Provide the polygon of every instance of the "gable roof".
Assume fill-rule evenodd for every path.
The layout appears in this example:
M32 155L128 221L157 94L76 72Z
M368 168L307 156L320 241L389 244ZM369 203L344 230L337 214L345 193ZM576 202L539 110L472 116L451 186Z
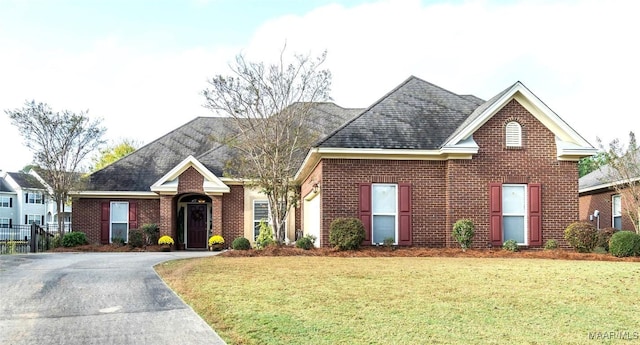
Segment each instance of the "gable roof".
M298 181L308 175L322 157L331 158L411 159L469 159L480 150L473 138L474 133L509 102L514 99L530 112L534 117L556 135L557 160L574 160L595 154L597 150L583 138L520 82L515 83L484 103L480 98L470 95L459 95L412 76L398 86L360 114L317 143L315 147L310 150L295 177Z
M22 188L31 189L42 189L42 190L46 189L45 187L35 176L28 174L20 172L7 172L7 174L16 184Z
M223 138L233 135L233 119L226 117L197 117L172 131L119 160L88 176L86 184L82 189L84 194L91 191L102 192L150 192L152 184L158 187L157 183L167 183L170 178L166 175L174 170L183 168L195 159L208 172L217 177L222 177L224 173L226 162L237 154L227 146L219 143L215 138ZM362 110L358 109L346 109L329 102L315 103L311 111L312 125L324 135ZM187 157L192 157L187 163Z
M0 177L0 192L7 193L15 193L15 191L11 187L5 180L5 179Z
M153 192L174 194L177 192L178 184L177 178L185 171L192 166L204 178L203 185L203 191L209 193L228 193L231 189L223 183L217 176L207 169L204 165L191 155L188 156L188 157L168 172L150 187Z
M557 154L559 159L565 159L576 160L579 158L592 155L596 153L596 149L555 113L523 84L518 81L490 99L472 112L469 116L450 136L442 146L454 146L470 138L474 132L490 119L495 114L514 98L530 113L539 121L555 134L556 138Z
M481 100L474 96L461 96L432 84L412 75L401 84L364 111L358 116L318 142L317 147L348 148L402 149L417 149L430 150L440 148L447 137L481 104Z

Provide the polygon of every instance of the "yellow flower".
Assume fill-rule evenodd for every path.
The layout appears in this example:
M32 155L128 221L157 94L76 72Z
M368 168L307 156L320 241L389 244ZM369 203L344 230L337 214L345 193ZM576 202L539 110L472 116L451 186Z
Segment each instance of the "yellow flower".
M224 244L224 240L222 236L218 235L213 235L215 236L211 236L208 241L209 245L211 246L215 244Z
M165 236L160 237L158 241L158 244L162 245L167 244L172 245L174 244L174 240L169 236L167 235L163 235Z

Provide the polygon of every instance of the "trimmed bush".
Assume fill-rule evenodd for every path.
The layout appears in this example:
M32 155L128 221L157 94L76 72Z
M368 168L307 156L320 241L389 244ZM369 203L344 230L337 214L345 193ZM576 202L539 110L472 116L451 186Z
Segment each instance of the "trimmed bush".
M147 245L151 245L157 243L157 242L159 238L159 228L157 224L151 223L146 223L141 226L140 229L144 233L145 237L145 241Z
M565 239L576 251L586 253L593 251L597 244L598 240L598 234L596 228L591 224L587 222L574 222L565 229L564 235Z
M132 229L130 230L129 231L129 235L128 244L133 248L139 248L143 247L145 243L143 231L141 230L136 229Z
M611 238L613 235L617 230L613 228L603 228L598 231L598 236L597 247L602 247L605 251L609 252L609 242Z
M235 250L247 250L251 249L251 245L249 240L243 237L239 237L235 239L234 239L232 243L231 248Z
M452 237L460 244L463 251L471 247L472 241L475 233L474 231L475 227L473 222L469 219L462 219L457 221L453 226Z
M517 252L518 250L518 245L516 241L517 240L508 240L503 243L503 247L501 247L505 250L513 252Z
M267 224L268 223L264 221L260 221L260 226L258 238L256 240L256 245L258 249L263 249L271 245L275 245L275 241L273 237L273 232L271 226Z
M552 239L551 239L547 241L546 240L544 247L545 250L554 250L558 248L558 244L556 240Z
M313 248L315 238L309 235L306 235L296 241L296 247L299 248L306 250L311 250L309 249Z
M365 237L365 233L364 226L360 220L356 218L336 218L330 225L329 241L332 246L336 247L340 250L354 250L359 248Z
M55 234L52 240L51 244L53 248L62 247L62 238L59 234Z
M612 235L609 244L609 253L617 257L622 257L635 256L640 255L640 236L634 232L628 231L618 231Z
M73 247L83 245L88 243L85 233L77 231L73 231L75 232L70 232L65 234L62 239L62 246L67 247Z

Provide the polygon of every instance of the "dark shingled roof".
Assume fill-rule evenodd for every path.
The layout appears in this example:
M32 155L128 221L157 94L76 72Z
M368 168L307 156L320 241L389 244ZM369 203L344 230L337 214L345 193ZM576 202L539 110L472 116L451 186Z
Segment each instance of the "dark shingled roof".
M35 176L28 174L20 172L9 172L6 174L10 176L19 186L23 188L40 189L46 189Z
M223 138L233 134L232 130L233 126L232 119L223 117L199 117L146 145L125 157L90 175L84 190L89 191L150 191L150 186L190 155L194 156L197 160L218 177L223 176L226 162L233 157L234 152L227 146L221 145L213 138ZM329 102L315 104L312 113L312 125L324 135L360 112L363 109L346 109Z
M462 122L482 104L482 100L474 96L456 94L420 79L412 76L359 115L322 140L318 142L318 147L355 148L403 149L438 149L453 132L458 129Z

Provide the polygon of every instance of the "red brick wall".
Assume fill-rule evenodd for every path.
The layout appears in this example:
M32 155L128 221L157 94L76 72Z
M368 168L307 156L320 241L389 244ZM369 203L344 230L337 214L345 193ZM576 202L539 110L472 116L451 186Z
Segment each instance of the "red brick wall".
M412 183L412 227L413 245L433 247L456 246L450 235L453 223L460 218L471 218L476 225L475 247L487 247L489 243L489 182L510 183L542 183L542 219L543 243L549 239L556 239L564 247L563 232L567 225L578 219L578 181L577 162L562 162L557 160L554 134L541 124L516 101L511 101L472 135L480 148L472 160L424 161L322 159L322 243L328 243L329 224L337 217L358 217L358 183L364 182L381 183ZM504 126L510 120L516 120L522 125L523 145L522 149L505 149L504 144ZM302 186L302 197L309 188L305 182Z
M563 237L564 229L571 223L578 220L578 181L577 162L558 161L554 134L549 130L516 101L512 100L486 123L474 133L473 137L480 149L471 161L455 160L449 161L447 175L451 189L448 196L447 229L451 229L454 222L459 219L466 218L472 219L476 226L475 247L489 247L489 183L542 183L542 239L543 243L550 239L556 239L562 246L566 246ZM522 149L505 149L504 126L511 120L517 120L522 125ZM449 237L449 244L453 243Z
M380 183L412 183L412 217L413 245L419 246L438 247L445 246L447 231L445 221L445 161L366 160L340 159L325 159L322 165L323 176L321 190L321 201L322 215L321 236L323 245L329 245L329 226L334 219L340 217L358 217L358 184L363 182Z
M224 194L222 198L222 235L229 247L235 238L244 236L244 187L240 185L230 185L230 193Z
M178 194L187 193L203 193L203 188L204 178L194 167L190 167L179 175L178 188Z
M75 231L80 231L85 233L90 243L100 243L101 219L101 206L102 202L120 201L137 202L137 206L138 226L148 223L160 224L160 216L159 209L160 203L159 199L98 199L74 198L72 206L73 210L72 227Z

